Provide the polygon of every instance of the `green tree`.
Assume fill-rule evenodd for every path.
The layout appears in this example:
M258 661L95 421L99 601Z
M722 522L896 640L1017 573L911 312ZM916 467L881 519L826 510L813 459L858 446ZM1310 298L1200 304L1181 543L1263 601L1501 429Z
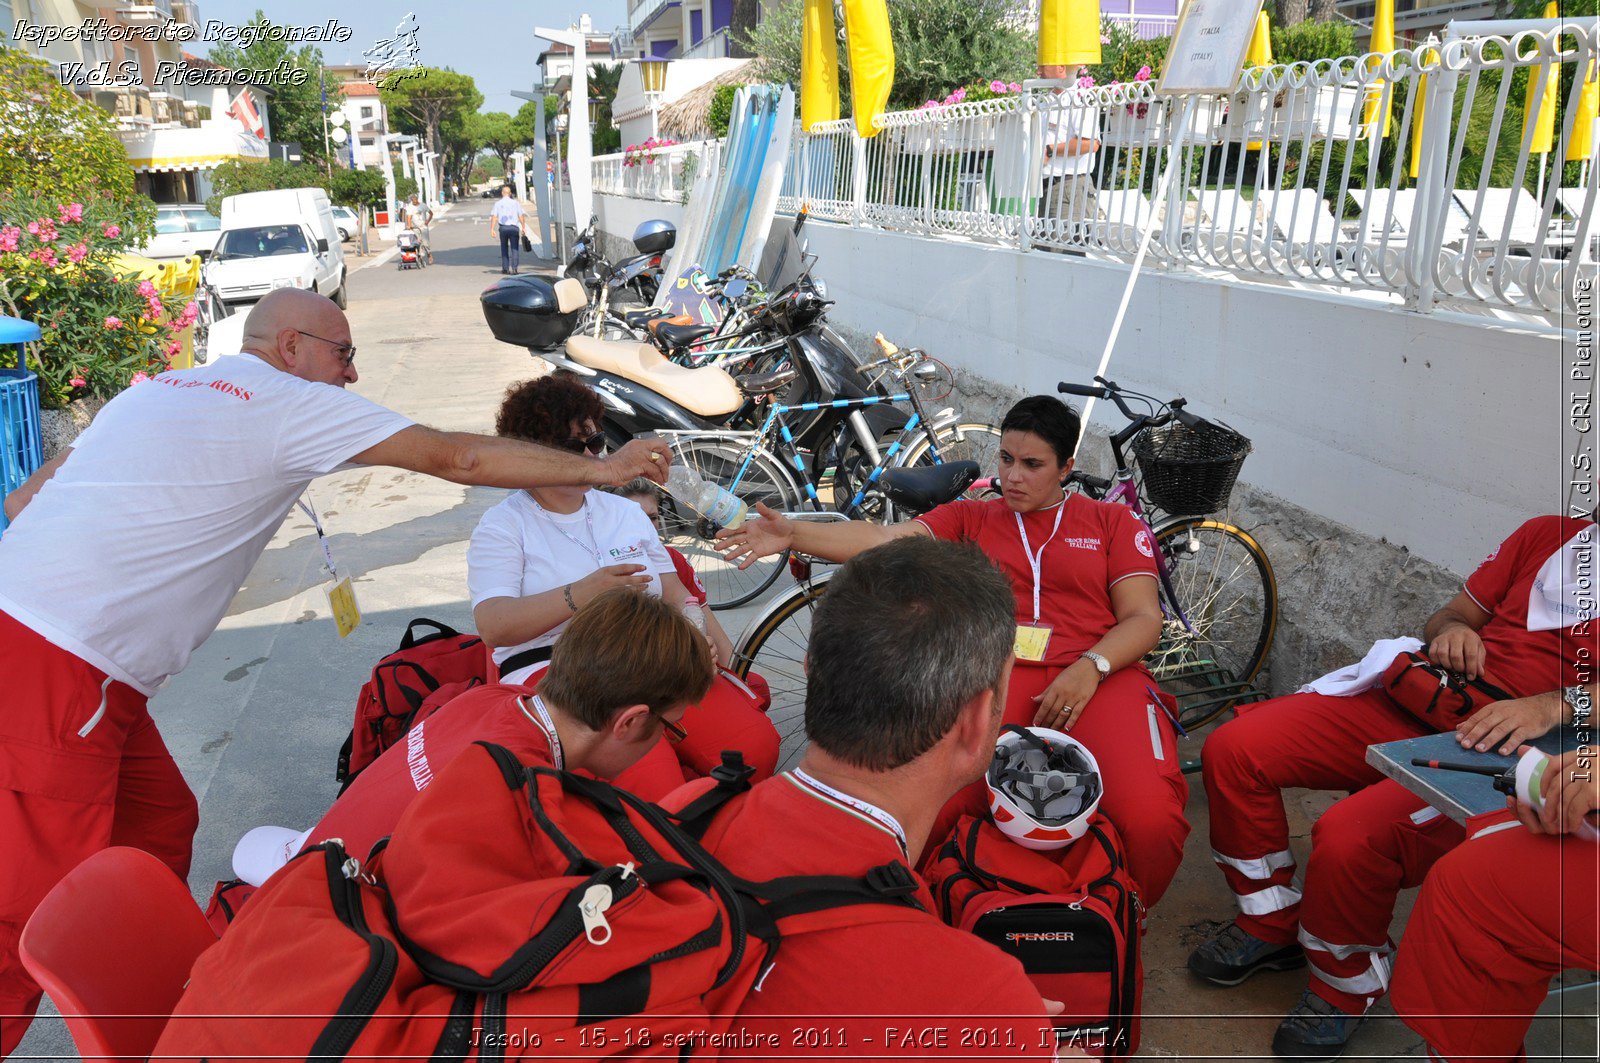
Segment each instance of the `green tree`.
M955 87L998 79L1012 82L1034 74L1036 53L1033 35L1006 22L1015 5L1008 0L887 0L895 55L895 81L889 102L890 109L912 109L930 98L941 98ZM782 0L744 40L747 47L762 58L773 79L799 85L803 0ZM847 51L842 44L839 50L842 99L848 95Z
M466 123L484 102L471 77L448 69L419 67L404 71L404 77L390 75L379 84L380 98L388 109L392 125L401 132L419 135L428 151L442 151L446 135L464 135Z
M319 47L309 44L294 49L289 42L262 34L244 49L233 43L219 43L210 48L208 59L226 67L242 70L275 71L281 61L306 76L274 78L271 83L272 96L268 102L268 117L273 140L299 143L306 157L321 161L324 156L324 119L321 77L323 57ZM335 107L343 92L331 84L328 88L329 108ZM268 20L259 8L248 26L259 27Z
M0 187L9 194L47 196L66 202L105 199L134 215L123 222L143 232L154 222L154 208L148 199L135 193L133 172L111 114L67 90L46 64L17 50L0 47L0 164Z
M502 172L509 168L511 155L526 146L529 140L530 129L518 122L516 118L503 112L491 112L473 115L469 122L472 138L480 148L493 153L499 160Z
M591 142L593 155L609 154L621 150L621 133L613 124L613 105L620 86L623 64L597 64L591 68L589 78L589 91L591 99L599 99L598 115L591 125Z

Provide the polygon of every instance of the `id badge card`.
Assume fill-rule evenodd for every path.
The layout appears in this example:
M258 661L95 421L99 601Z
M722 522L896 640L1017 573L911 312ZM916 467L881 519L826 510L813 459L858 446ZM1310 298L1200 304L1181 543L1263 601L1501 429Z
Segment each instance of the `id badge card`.
M1028 625L1018 624L1016 630L1013 652L1017 660L1036 663L1043 661L1048 650L1049 642L1053 627L1045 625Z
M347 577L327 587L326 592L340 638L346 637L360 625L362 618L356 599L351 577Z

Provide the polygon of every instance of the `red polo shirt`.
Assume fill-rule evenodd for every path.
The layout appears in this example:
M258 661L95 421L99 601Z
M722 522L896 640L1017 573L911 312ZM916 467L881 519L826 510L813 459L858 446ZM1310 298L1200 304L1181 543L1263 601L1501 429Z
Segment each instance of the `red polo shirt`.
M1110 588L1127 577L1156 576L1155 545L1148 529L1126 506L1096 501L1075 493L1066 495L1057 530L1058 506L1021 515L1031 551L1040 556L1040 623L1053 629L1044 663L1060 667L1071 663L1095 644L1118 622L1111 607ZM961 500L942 505L917 518L939 539L974 543L1009 577L1016 599L1018 624L1032 624L1034 574L1017 525L1017 514L1000 499L979 501Z
M1582 681L1592 680L1597 638L1592 623L1541 631L1528 631L1529 602L1533 581L1545 563L1592 520L1551 515L1536 517L1523 524L1494 551L1465 582L1466 593L1492 616L1479 632L1485 648L1485 675L1489 682L1520 698L1580 683L1580 651L1586 655L1587 674Z
M762 1050L768 1058L848 1057L853 1059L986 1058L1053 1059L1055 1039L1039 994L1018 963L973 936L941 924L924 884L918 892L926 914L898 908L866 909L865 924L804 932L782 939L773 968L742 1005L729 1031L779 1037L778 1048ZM707 839L710 848L736 875L755 880L798 875L863 875L874 867L905 859L899 840L889 827L786 774L758 783L726 820L716 823Z

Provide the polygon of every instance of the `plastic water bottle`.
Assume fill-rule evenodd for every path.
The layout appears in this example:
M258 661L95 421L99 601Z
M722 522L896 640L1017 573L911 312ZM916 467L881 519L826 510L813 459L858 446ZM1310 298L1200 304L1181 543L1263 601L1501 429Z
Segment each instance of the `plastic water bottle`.
M1545 802L1546 788L1544 784L1544 776L1553 759L1548 754L1536 749L1530 749L1520 757L1513 773L1515 794L1519 800L1537 810L1542 810ZM1592 813L1580 818L1572 834L1590 841L1600 841L1600 833Z
M727 528L736 528L744 523L748 515L748 507L745 502L721 486L703 479L693 467L683 463L674 463L665 486L674 499L697 512L717 526Z

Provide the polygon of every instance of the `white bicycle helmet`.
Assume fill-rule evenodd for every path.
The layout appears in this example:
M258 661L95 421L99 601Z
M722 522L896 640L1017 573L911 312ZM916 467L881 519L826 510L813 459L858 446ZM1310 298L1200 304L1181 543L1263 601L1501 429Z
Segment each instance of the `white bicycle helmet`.
M985 778L990 797L990 813L997 827L1019 845L1034 850L1052 850L1065 847L1083 835L1104 791L1097 761L1087 747L1065 733L1046 728L1008 725L997 740L994 758Z

